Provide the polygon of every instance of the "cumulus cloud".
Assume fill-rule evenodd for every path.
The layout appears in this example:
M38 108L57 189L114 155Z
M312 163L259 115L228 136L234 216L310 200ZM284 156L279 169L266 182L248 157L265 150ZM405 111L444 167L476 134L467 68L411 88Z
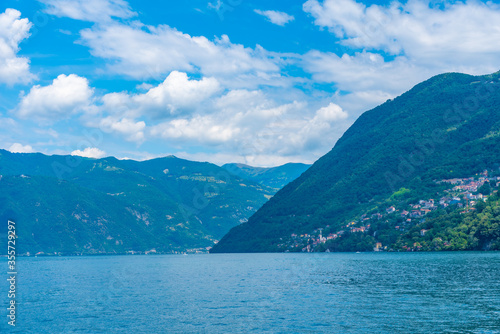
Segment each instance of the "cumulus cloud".
M383 56L377 53L363 51L350 55L346 54L339 56L334 53L324 52L313 50L304 55L303 62L304 69L313 74L314 80L320 82L333 82L337 84L341 90L352 92L359 92L375 90L384 90L394 94L400 93L407 89L411 88L414 84L423 80L434 74L432 69L421 68L404 56L397 57L390 61L386 61Z
M203 145L207 147L224 148L224 152L239 156L243 159L255 159L266 156L295 157L300 154L311 159L325 153L338 137L336 130L338 126L344 126L350 122L347 120L348 114L337 105L332 103L320 109L311 117L307 111L311 108L305 103L297 101L285 104L279 104L269 99L260 91L235 90L227 93L216 100L214 107L218 111L210 114L178 118L152 126L150 130L151 137L161 138L171 143L177 143L183 147Z
M263 11L255 8L254 12L260 15L265 17L272 23L281 26L283 26L290 22L294 20L294 16L292 16L286 13L278 11L269 10Z
M145 94L137 96L137 101L140 103L152 104L156 106L167 106L170 110L174 111L179 108L188 108L198 104L204 100L210 97L220 89L220 86L217 80L213 78L207 78L205 77L200 80L189 80L187 74L177 71L173 71L159 86L152 88Z
M352 46L373 49L380 49L395 55L403 53L410 56L429 58L445 54L451 56L487 54L500 51L498 41L500 37L500 8L491 2L485 3L473 1L465 2L446 3L444 9L430 5L426 2L411 0L406 3L393 2L388 6L380 6L375 4L368 6L352 0L325 0L321 3L317 0L308 0L303 6L304 10L313 16L317 25L328 28L338 37L343 39L343 43Z
M182 113L184 111L194 109L222 89L217 79L204 77L199 80L190 80L185 72L172 71L164 81L157 86L149 88L147 92L142 94L112 93L105 95L102 99L105 109L130 117L135 117L145 115L155 118L164 118L174 114Z
M268 128L273 130L267 133L275 135L270 137L270 143L275 142L281 149L274 151L284 156L292 156L298 152L302 152L304 157L318 157L326 153L351 123L348 119L348 113L344 111L341 107L331 102L328 106L318 109L312 117L307 114L301 117L294 115L294 117L281 117L269 124ZM274 152L268 150L266 152Z
M130 18L138 14L132 11L128 3L123 0L39 0L47 6L46 11L48 13L60 17L67 17L78 20L94 22L103 22L111 20L113 18Z
M241 89L225 91L220 90L216 80L201 79L197 80L190 80L185 73L174 72L164 82L142 94L115 93L104 95L102 108L109 114L91 125L107 132L111 132L123 136L126 140L140 144L147 140L164 142L179 148L197 147L216 148L225 154L230 154L255 159L259 156L281 156L296 157L300 153L316 157L330 148L337 134L328 132L338 123L346 124L348 116L338 105L331 103L311 113L311 108L304 102L278 103L261 90L251 90ZM159 118L158 110L166 111ZM139 118L148 118L148 125ZM179 110L183 108L187 108L183 113Z
M0 14L0 83L4 83L11 85L18 83L26 84L32 81L36 77L30 72L29 59L25 57L18 57L17 54L20 49L19 44L25 39L29 37L29 31L32 25L28 19L20 19L21 13L14 9L6 9L6 12Z
M241 132L241 129L230 123L220 123L217 118L210 116L196 116L190 119L176 119L153 127L151 132L153 136L159 136L165 139L177 139L184 142L188 141L202 143L211 145L216 144L223 144L235 139L236 135Z
M202 144L212 146L223 145L237 149L246 142L253 140L257 134L251 131L258 129L262 130L268 122L280 115L279 106L273 107L273 102L267 99L261 91L235 90L227 93L215 99L212 109L207 111L205 115L193 114L186 117L172 119L152 127L151 136L188 144ZM284 110L287 106L280 106Z
M264 109L271 106L271 102L266 98L264 93L260 90L255 90L251 91L243 89L229 91L229 92L224 95L220 96L215 103L217 108L222 111L229 113L233 112L235 113L240 112L244 110L259 109Z
M87 79L73 74L68 75L60 74L49 86L44 86L36 85L31 88L28 94L22 97L17 113L20 118L26 118L33 117L37 119L52 120L56 120L62 118L66 118L74 114L87 110L91 107L91 100L94 90L90 87Z
M347 112L343 111L341 107L339 105L332 103L331 102L328 106L320 108L316 113L315 119L316 118L329 122L334 121L345 119L348 117L348 116Z
M262 84L284 85L289 80L281 76L280 67L285 60L279 58L278 54L267 51L258 45L253 48L231 43L227 34L211 40L203 36L191 36L167 25L152 26L143 24L139 21L129 21L116 19L127 19L136 15L125 0L39 0L47 5L46 12L53 15L98 23L92 27L81 31L79 43L90 47L92 55L111 61L106 71L124 75L137 79L158 79L173 71L181 71L200 74L210 77L214 76L233 86L247 87Z
M124 118L120 119L113 117L109 116L101 120L99 125L100 129L105 131L119 134L125 136L126 141L135 142L139 144L144 143L145 137L144 132L146 125L144 121L136 121L132 119Z
M159 78L173 71L180 71L201 74L208 77L214 77L230 86L242 86L255 85L260 83L275 84L282 84L282 78L280 72L279 59L275 59L274 55L257 45L254 49L231 43L229 38L225 35L212 41L202 36L197 37L188 35L166 25L155 26L145 26L139 23L131 26L115 23L81 31L81 43L90 47L92 55L109 60L114 63L108 67L110 71L139 79Z
M19 143L13 143L7 150L13 153L33 153L34 151L31 145L23 145Z
M94 147L87 147L89 148L85 148L82 152L81 150L76 150L72 152L71 153L72 156L79 156L89 158L99 159L104 157L106 156L106 152Z

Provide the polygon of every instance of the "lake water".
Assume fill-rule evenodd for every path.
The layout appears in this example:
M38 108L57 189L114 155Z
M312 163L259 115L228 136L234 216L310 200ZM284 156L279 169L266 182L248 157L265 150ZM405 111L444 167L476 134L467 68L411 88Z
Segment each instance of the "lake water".
M6 310L2 312L1 332L30 333L319 333L500 333L500 253L395 253L247 254L83 257L27 258L18 259L17 327L13 331L7 324ZM0 292L3 311L7 306L7 284L3 281Z

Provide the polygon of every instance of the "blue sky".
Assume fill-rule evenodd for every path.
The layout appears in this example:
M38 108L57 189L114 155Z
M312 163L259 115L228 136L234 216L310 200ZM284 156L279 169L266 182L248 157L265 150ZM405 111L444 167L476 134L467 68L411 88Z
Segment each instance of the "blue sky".
M0 147L15 152L41 152L47 154L72 154L93 157L112 156L142 160L171 154L187 159L217 163L236 162L259 166L272 166L290 162L312 162L330 150L346 129L365 111L408 90L417 83L443 72L456 71L478 75L500 70L500 7L497 2L453 1L362 2L351 0L256 1L244 0L141 1L137 0L3 0L0 6Z

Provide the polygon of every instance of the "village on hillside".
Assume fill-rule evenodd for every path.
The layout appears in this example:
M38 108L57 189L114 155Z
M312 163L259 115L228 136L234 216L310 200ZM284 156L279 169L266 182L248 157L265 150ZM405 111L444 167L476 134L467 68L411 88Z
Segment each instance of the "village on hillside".
M473 211L476 204L480 201L486 202L488 196L477 191L486 184L490 186L491 192L497 192L500 185L500 177L488 177L488 171L486 170L474 177L447 179L436 181L439 184L449 184L450 188L444 191L444 194L438 198L422 199L415 203L407 204L400 207L396 205L390 206L381 212L374 213L370 215L364 214L357 219L350 222L343 226L338 230L332 231L331 226L327 225L323 228L314 229L311 233L298 234L300 233L292 233L289 238L283 241L278 247L287 251L313 252L318 250L318 247L324 245L326 242L340 238L347 233L371 233L371 223L387 219L400 218L401 223L392 227L400 233L407 232L410 228L425 221L425 216L438 209L444 209L450 206L455 206L463 214ZM376 251L382 251L387 250L387 245L377 242L373 250ZM427 231L423 228L420 233L423 237Z

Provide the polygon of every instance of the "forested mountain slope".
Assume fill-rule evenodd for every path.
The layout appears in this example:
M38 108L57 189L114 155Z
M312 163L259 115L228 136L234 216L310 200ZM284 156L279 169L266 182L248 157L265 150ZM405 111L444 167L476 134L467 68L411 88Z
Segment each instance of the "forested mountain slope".
M293 233L306 233L325 226L340 228L348 222L384 202L403 187L409 190L407 197L421 198L444 189L436 180L470 176L487 169L496 170L500 161L500 76L498 72L490 75L479 76L451 73L439 75L419 84L404 94L364 113L346 132L330 152L321 158L300 177L282 189L244 224L235 227L213 248L211 252L241 252L282 251L278 244Z
M94 159L66 156L48 156L41 154L15 154L0 149L0 217L2 221L0 234L6 234L7 218L16 221L18 239L17 248L18 253L103 253L145 252L153 249L159 252L185 251L189 249L204 249L211 246L231 228L243 222L274 194L275 190L234 176L214 164L195 162L169 157L140 162L129 160L118 160L114 158ZM0 242L3 252L7 250L5 237Z

